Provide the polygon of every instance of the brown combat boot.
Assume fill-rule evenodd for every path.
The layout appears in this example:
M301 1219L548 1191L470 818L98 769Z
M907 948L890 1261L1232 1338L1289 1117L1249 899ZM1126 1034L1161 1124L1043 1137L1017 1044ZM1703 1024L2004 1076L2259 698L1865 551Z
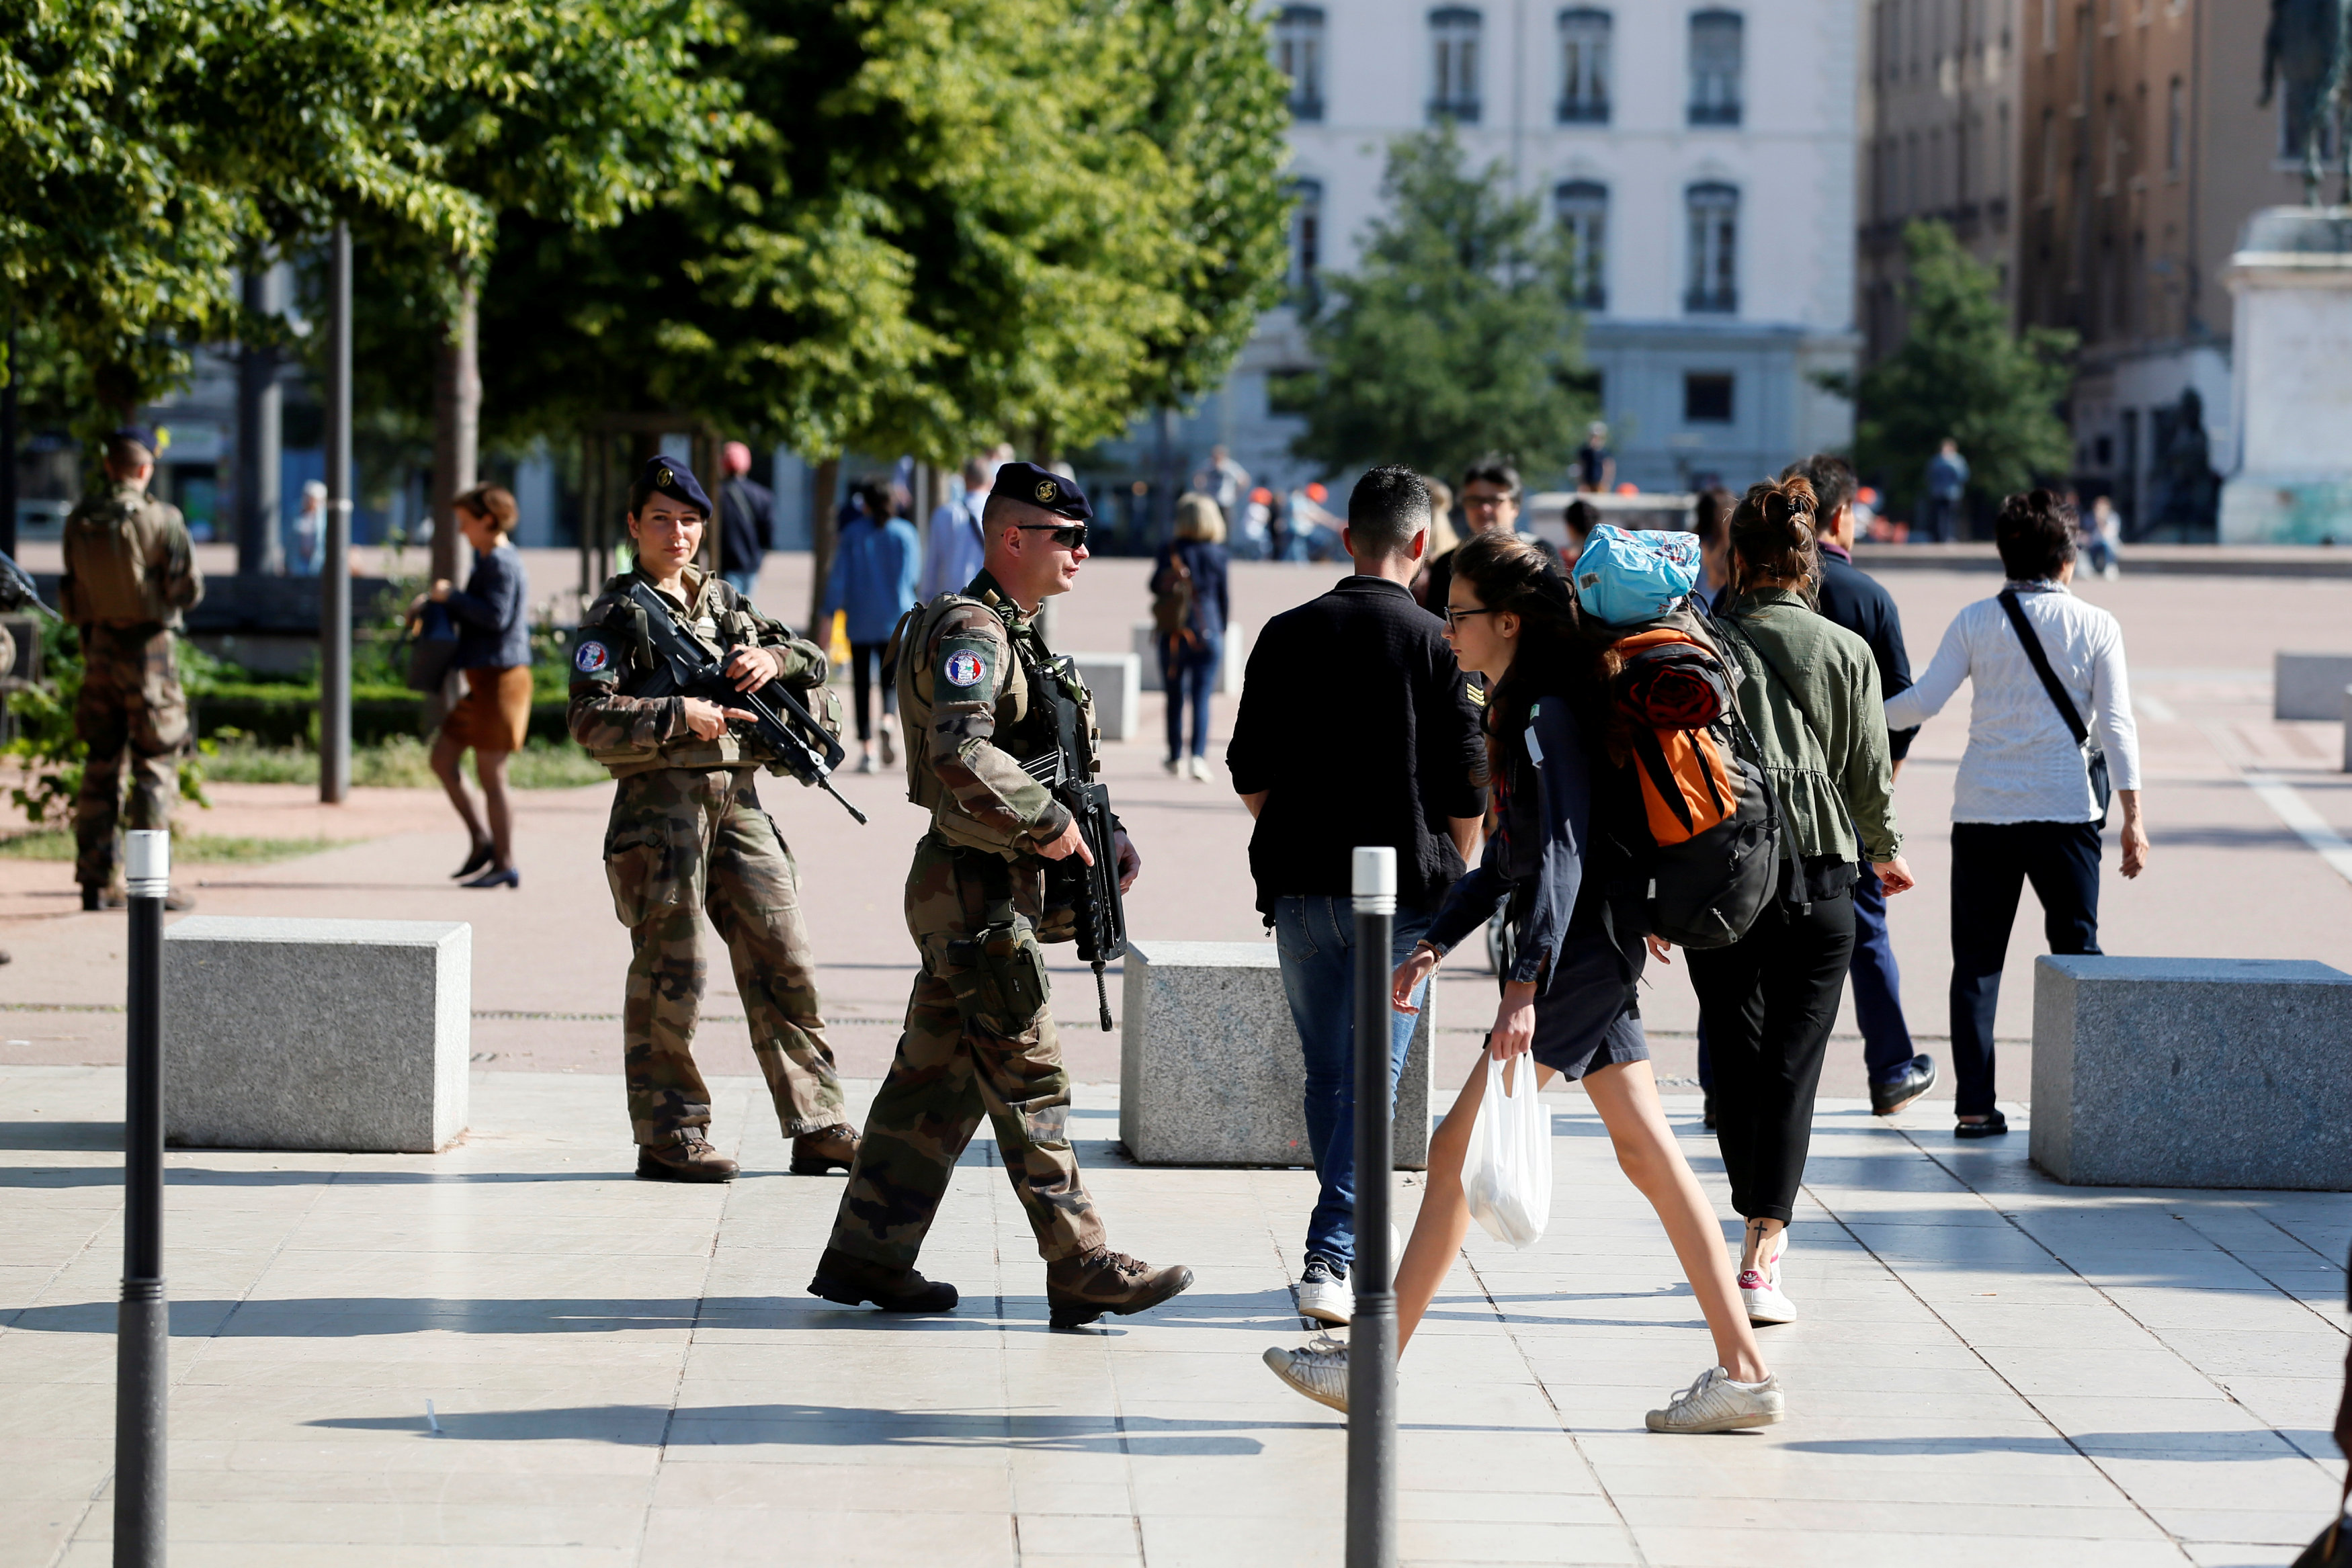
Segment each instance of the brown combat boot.
M1195 1281L1192 1270L1181 1265L1155 1269L1140 1260L1104 1248L1076 1258L1055 1260L1047 1265L1047 1294L1051 1327L1063 1330L1093 1322L1106 1312L1127 1315L1149 1310L1183 1291Z
M855 1128L845 1124L839 1124L794 1136L789 1171L795 1176L822 1176L835 1168L850 1171L857 1151L859 1137Z
M635 1175L640 1179L696 1184L730 1183L740 1173L739 1164L719 1155L698 1128L688 1128L679 1141L660 1147L640 1146Z
M944 1312L955 1309L961 1298L953 1284L928 1280L911 1268L896 1268L873 1262L828 1248L821 1257L808 1292L841 1305L854 1306L869 1301L882 1311L895 1312Z

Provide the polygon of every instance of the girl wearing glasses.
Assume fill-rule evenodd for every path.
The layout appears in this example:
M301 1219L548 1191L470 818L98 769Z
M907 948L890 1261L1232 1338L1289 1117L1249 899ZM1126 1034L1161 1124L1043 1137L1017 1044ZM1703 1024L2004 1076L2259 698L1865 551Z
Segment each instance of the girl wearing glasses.
M1711 1334L1717 1364L1646 1418L1650 1430L1693 1433L1765 1426L1782 1419L1785 1397L1759 1351L1730 1270L1717 1222L1664 1115L1632 993L1644 955L1614 940L1603 915L1605 823L1640 810L1622 772L1594 758L1604 732L1603 637L1586 632L1566 580L1536 545L1498 530L1479 534L1454 550L1445 633L1464 668L1485 674L1498 823L1481 864L1454 886L1420 947L1394 971L1391 1003L1402 1011L1454 945L1506 907L1517 938L1487 1048L1516 1074L1535 1068L1540 1084L1559 1077L1580 1081L1607 1129L1622 1167L1663 1222ZM1486 1078L1480 1062L1432 1140L1423 1203L1395 1278L1400 1351L1409 1343L1459 1253L1470 1220L1461 1175ZM1321 1336L1303 1348L1265 1354L1275 1374L1308 1398L1346 1409L1349 1349Z

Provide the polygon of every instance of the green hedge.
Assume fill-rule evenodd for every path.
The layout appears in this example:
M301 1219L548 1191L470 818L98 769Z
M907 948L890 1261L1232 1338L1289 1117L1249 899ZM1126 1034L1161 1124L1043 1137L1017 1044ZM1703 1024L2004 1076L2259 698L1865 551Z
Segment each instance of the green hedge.
M216 739L231 729L264 746L317 746L319 688L288 683L221 683L190 697L197 735ZM376 745L397 737L416 737L423 733L423 695L400 685L354 685L352 705L352 738L355 744ZM542 698L533 701L529 734L557 743L568 739L565 702Z

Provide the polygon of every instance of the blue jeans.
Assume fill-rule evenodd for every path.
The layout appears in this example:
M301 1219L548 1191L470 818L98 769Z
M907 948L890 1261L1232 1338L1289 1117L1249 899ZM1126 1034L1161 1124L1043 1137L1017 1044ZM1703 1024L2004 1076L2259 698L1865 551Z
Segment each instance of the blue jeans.
M756 585L759 573L756 569L724 571L721 575L724 580L735 588L748 601L751 597Z
M1351 1267L1354 1249L1353 1208L1355 1188L1353 1000L1355 955L1352 900L1341 895L1286 895L1276 902L1276 937L1286 997L1300 1037L1305 1064L1305 1119L1321 1191L1308 1227L1306 1250ZM1400 908L1395 917L1391 967L1402 962L1427 930L1435 911ZM1391 1013L1391 1089L1401 1074L1418 1019L1415 1015ZM1426 999L1426 982L1414 998L1417 1006Z
M1169 758L1171 762L1184 755L1183 721L1188 706L1192 714L1191 755L1204 758L1209 743L1210 706L1221 663L1222 637L1220 633L1204 633L1192 646L1182 646L1171 640L1161 643L1161 670L1166 695L1166 729Z
M1876 876L1865 870L1853 887L1855 940L1849 976L1853 988L1855 1016L1864 1038L1864 1054L1868 1080L1874 1084L1897 1079L1916 1054L1900 1000L1900 976L1886 923L1885 894ZM1703 1020L1698 1032L1698 1074L1703 1089L1713 1090L1713 1063Z

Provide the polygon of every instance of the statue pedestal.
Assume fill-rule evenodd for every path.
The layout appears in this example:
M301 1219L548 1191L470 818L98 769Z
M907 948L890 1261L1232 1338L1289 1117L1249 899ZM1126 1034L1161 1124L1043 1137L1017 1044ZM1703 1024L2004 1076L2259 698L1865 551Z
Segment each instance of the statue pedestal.
M2232 389L2239 459L2222 488L2218 535L2222 543L2352 543L2352 208L2274 207L2254 214L2222 276L2234 298Z

